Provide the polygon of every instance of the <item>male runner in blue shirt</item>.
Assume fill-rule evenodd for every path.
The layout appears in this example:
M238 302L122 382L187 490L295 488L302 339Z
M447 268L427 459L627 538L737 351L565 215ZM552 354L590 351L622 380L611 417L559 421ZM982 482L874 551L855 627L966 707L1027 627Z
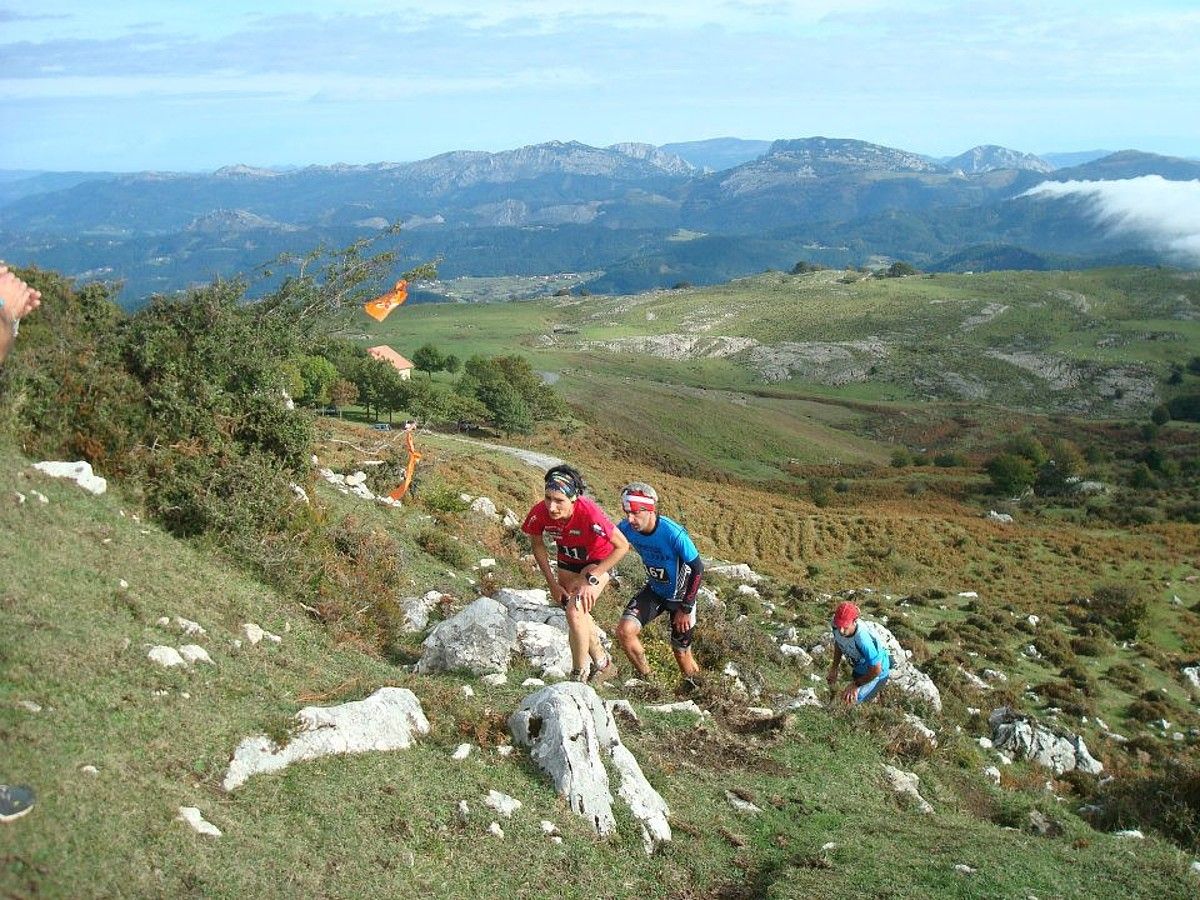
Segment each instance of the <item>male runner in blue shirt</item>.
M847 601L838 604L831 622L831 626L834 645L832 663L827 679L831 688L836 684L839 665L844 655L850 662L852 669L852 680L841 693L842 700L849 705L865 702L875 696L888 680L891 665L890 656L886 647L873 632L861 625L859 610L855 604Z
M671 646L677 663L685 679L700 674L691 649L692 633L696 620L696 598L703 571L703 565L696 547L684 527L657 512L657 494L653 487L643 482L634 482L622 489L621 502L625 518L616 525L642 559L648 575L647 582L628 604L616 629L616 637L639 675L648 678L650 670L639 635L643 627L665 611L670 615Z

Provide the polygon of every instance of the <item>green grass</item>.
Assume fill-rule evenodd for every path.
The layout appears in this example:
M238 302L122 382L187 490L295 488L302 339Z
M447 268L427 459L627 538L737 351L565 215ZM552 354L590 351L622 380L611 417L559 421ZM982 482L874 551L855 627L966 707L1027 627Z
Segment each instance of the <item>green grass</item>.
M777 737L734 734L719 719L698 726L691 717L643 715L641 728L622 726L623 736L671 807L676 841L647 860L632 822L622 812L617 837L599 842L520 753L506 759L494 753L528 670L515 666L509 685L463 699L457 676L416 676L350 644L334 645L325 629L267 587L194 544L179 543L150 523L139 523L117 489L96 499L72 485L30 474L19 454L3 449L0 522L11 544L3 582L1 731L6 781L34 785L39 801L29 816L5 826L0 885L6 893L52 896L170 895L356 896L398 894L558 897L824 897L878 894L884 884L926 896L1193 896L1187 857L1155 837L1135 847L1091 830L1064 805L1045 804L1035 792L985 787L977 773L985 758L943 722L944 747L930 757L899 762L922 775L922 791L938 811L928 818L898 806L880 784L884 736L896 716L890 708L845 712L802 709ZM300 706L361 698L385 683L409 687L421 699L434 731L410 751L323 759L254 779L229 796L218 787L232 749L247 733L283 734ZM443 439L429 439L439 478L462 486L521 482L520 466ZM150 644L184 644L184 637L155 623L163 615L194 618L210 632L200 639L217 664L183 672L159 670L144 658ZM332 518L350 511L403 537L421 526L420 506L397 511L372 507L320 488ZM1061 838L1040 838L1002 828L1010 805L1043 806L1066 828ZM480 801L494 787L524 802L499 841L485 832L493 816ZM739 658L743 671L760 671L774 690L787 692L807 683L805 673L761 659ZM285 636L282 644L236 650L230 641L245 620ZM225 835L214 841L173 820L180 805L197 805ZM415 551L411 555L414 590L455 582ZM727 789L741 792L765 811L755 818L738 813L724 800ZM554 820L565 838L561 847L546 841L537 823ZM461 764L448 757L463 739L481 746ZM930 623L958 611L923 607L913 615ZM474 810L468 825L458 824L453 809L464 798ZM18 700L39 702L44 712L27 713ZM953 871L959 862L979 870L967 877ZM22 506L8 500L16 489L30 497ZM31 487L47 495L48 505L33 499Z

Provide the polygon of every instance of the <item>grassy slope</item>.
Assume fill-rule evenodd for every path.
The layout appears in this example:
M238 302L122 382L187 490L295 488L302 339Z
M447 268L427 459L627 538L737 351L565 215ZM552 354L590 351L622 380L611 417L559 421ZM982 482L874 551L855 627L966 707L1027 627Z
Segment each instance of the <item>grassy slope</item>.
M559 387L593 428L624 436L624 451L645 459L649 439L673 471L724 469L750 479L788 477L787 462L880 462L889 449L862 441L860 436L923 441L921 420L929 420L935 444L953 415L973 417L996 430L1014 419L1005 407L1046 413L1088 410L1090 415L1144 417L1167 390L1162 383L1171 363L1185 363L1200 343L1200 280L1169 271L1117 269L1082 272L1014 272L841 282L838 271L798 276L768 274L706 289L653 292L633 297L556 298L491 306L427 305L402 310L380 324L368 324L362 336L369 344L386 341L406 353L429 341L460 356L520 352L538 369L560 374ZM851 343L875 339L878 347L867 379L832 385L795 369L789 380L767 384L745 352L726 358L666 359L643 352L611 353L595 350L594 344L670 334L744 337L772 348L799 342ZM1065 387L1029 369L1066 363ZM955 391L984 391L986 399L961 399ZM925 404L933 398L954 405L930 412ZM1118 388L1123 376L1140 383Z
M46 895L369 895L422 893L437 896L850 896L882 894L952 896L1194 896L1187 858L1157 839L1133 845L1090 831L1064 808L1026 793L986 788L976 773L985 760L968 740L943 729L943 750L912 763L938 813L928 818L898 809L879 784L880 731L844 714L804 710L777 737L733 736L721 724L696 728L688 717L645 718L642 729L623 727L626 739L672 807L677 841L661 855L647 861L628 819L615 840L596 842L519 753L505 761L489 749L504 740L504 720L525 692L513 685L462 699L458 677L416 677L348 644L334 646L325 631L258 582L122 513L119 491L94 499L70 484L24 474L26 461L8 449L0 451L0 524L10 548L0 589L3 701L0 705L5 780L33 784L40 797L32 814L1 828L0 886L6 893ZM300 705L358 699L384 683L411 687L421 699L435 730L412 751L317 761L256 779L230 797L218 788L229 754L242 735L262 731L279 735ZM503 459L433 441L430 481L473 488L498 487L497 499L514 501L536 477ZM216 666L184 673L161 671L144 658L149 644L185 642L154 623L162 614L199 620ZM351 511L404 533L420 525L419 507L393 513L321 492L333 515ZM482 796L495 787L525 801L502 842L487 835ZM1000 828L1037 804L1065 822L1066 836L1049 840ZM285 635L281 646L234 650L231 640L244 620ZM207 840L172 820L178 805L198 805L226 836ZM735 814L723 797L726 789L740 790L766 809L758 819ZM438 587L439 570L413 548L414 588ZM542 817L556 821L566 840L557 848L539 833ZM462 739L485 747L460 764L448 757ZM452 809L463 798L476 810L469 826L456 825ZM41 490L51 502L15 504L12 491ZM439 576L468 600L467 570L451 577ZM886 730L890 709L868 710L865 721ZM783 686L805 684L799 673L780 670ZM952 870L960 861L980 870L966 879ZM36 715L15 706L23 698L45 707ZM1012 784L1039 778L1016 765ZM504 560L512 579L527 577L513 560ZM356 455L340 443L338 467Z

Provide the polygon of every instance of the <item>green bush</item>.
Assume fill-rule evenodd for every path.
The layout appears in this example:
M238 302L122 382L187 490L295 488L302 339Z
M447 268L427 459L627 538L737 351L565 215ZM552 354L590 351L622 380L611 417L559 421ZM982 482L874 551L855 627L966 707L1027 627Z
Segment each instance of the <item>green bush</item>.
M1019 494L1031 486L1035 479L1034 465L1028 458L1011 453L1004 453L995 457L987 464L986 471L990 478L993 491L1006 496Z
M416 543L426 552L432 556L453 567L465 568L471 564L471 555L463 544L445 531L438 528L426 528L417 534Z
M1192 762L1167 762L1163 770L1143 777L1128 777L1111 780L1098 798L1099 812L1092 824L1104 831L1133 828L1152 829L1194 853L1200 851L1200 769Z
M1094 589L1089 606L1091 620L1103 625L1119 640L1134 640L1145 627L1149 610L1147 601L1140 594L1139 588L1130 584L1118 584L1112 583L1098 586Z

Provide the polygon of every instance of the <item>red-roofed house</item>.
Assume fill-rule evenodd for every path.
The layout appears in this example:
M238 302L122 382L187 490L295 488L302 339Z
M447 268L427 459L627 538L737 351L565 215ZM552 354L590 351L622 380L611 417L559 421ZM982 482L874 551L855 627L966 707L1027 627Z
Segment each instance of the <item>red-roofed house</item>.
M401 378L406 380L410 378L414 367L413 363L387 345L381 345L367 349L368 354L374 358L391 364L398 372Z

